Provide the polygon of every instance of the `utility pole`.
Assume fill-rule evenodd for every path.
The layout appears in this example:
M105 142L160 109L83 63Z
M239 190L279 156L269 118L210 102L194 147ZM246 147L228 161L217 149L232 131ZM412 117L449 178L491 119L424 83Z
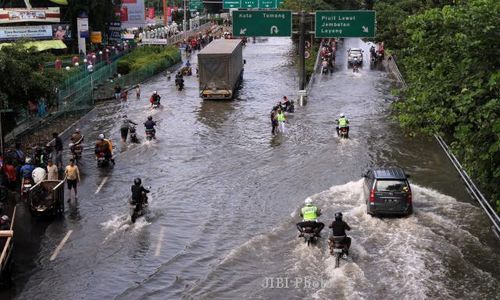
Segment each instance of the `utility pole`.
M302 10L299 14L300 18L299 25L299 47L298 51L299 59L299 89L301 90L305 90L306 75L305 70L305 12Z
M187 30L187 12L186 8L187 0L183 0L184 7L183 11L184 15L183 24L183 31L186 32Z

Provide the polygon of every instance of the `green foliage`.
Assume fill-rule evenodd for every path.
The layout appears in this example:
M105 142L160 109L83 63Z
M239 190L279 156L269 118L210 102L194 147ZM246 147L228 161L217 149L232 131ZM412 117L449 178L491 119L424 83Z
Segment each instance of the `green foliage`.
M61 80L61 76L53 69L43 69L42 67L48 58L49 54L38 52L33 48L29 49L25 48L21 42L10 46L3 47L0 51L0 82L0 104L2 108L8 107L14 109L25 108L29 100L35 100L43 97L49 100L54 95L56 88Z
M458 156L467 170L494 199L500 199L500 191L498 187L500 180L500 51L500 2L493 0L469 0L454 6L448 6L426 10L419 14L408 17L402 26L407 36L407 45L403 50L404 55L399 61L404 68L409 87L406 93L406 101L395 104L400 122L410 133L428 133L439 132L452 141L451 145L454 153ZM500 204L496 209L500 211Z
M138 71L144 68L153 68L157 69L156 72L162 71L164 68L180 61L180 51L174 46L169 47L159 46L144 46L139 48L138 48L123 57L118 61L117 70L120 74L128 74L129 72Z

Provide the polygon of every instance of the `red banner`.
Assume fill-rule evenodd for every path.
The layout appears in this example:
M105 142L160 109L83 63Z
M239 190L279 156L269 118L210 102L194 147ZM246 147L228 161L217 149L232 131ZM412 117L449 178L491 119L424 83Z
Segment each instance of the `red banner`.
M148 18L150 19L154 19L155 17L155 9L153 8L148 8Z
M120 19L121 22L125 22L128 21L128 8L125 6L124 5L121 9L120 14L121 14Z

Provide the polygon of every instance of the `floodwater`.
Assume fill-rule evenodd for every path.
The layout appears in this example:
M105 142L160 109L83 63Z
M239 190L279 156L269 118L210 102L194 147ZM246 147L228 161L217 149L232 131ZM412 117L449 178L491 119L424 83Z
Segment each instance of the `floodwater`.
M270 39L245 46L244 55L246 61L243 85L237 100L226 102L202 101L199 97L196 77L186 77L186 91L176 91L173 80L161 74L141 86L143 95L139 101L131 95L127 104L106 103L100 107L97 117L83 127L88 147L81 169L83 180L80 187L78 201L71 200L64 218L53 220L33 220L20 205L17 236L15 286L5 294L5 298L34 299L383 299L465 298L495 299L500 289L500 246L480 208L470 199L459 178L437 144L428 138L406 138L390 115L392 79L382 70L370 69L368 46L357 39L347 39L338 49L336 70L332 75L319 75L307 104L289 116L286 135L271 136L269 110L284 95L295 99L298 84L294 62L290 59L293 46L289 39ZM361 173L373 166L401 166L410 174L414 198L414 214L406 218L378 218L367 215ZM336 269L327 249L325 229L318 246L308 247L298 238L294 224L299 221L297 212L306 197L311 197L323 211L322 221L330 223L335 212L341 211L352 228L351 256ZM156 141L124 146L119 141L119 121L123 113L141 124L149 114L159 121ZM146 186L151 186L150 213L132 225L129 220L127 202L134 177L141 177ZM100 132L112 137L118 154L114 168L97 169L92 157L92 143ZM365 48L365 64L356 75L346 67L346 50L358 46ZM343 111L351 120L350 139L341 141L336 137L334 120ZM151 112L147 99L154 89L161 93L164 109ZM72 233L53 261L49 259L70 229ZM137 133L145 138L140 125Z

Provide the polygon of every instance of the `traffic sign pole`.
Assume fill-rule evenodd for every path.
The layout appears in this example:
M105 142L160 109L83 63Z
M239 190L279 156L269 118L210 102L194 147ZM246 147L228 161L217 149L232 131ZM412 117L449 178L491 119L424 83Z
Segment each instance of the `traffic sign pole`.
M298 14L300 15L299 32L299 86L300 90L304 90L305 88L306 75L305 70L305 13L306 12L302 11Z

